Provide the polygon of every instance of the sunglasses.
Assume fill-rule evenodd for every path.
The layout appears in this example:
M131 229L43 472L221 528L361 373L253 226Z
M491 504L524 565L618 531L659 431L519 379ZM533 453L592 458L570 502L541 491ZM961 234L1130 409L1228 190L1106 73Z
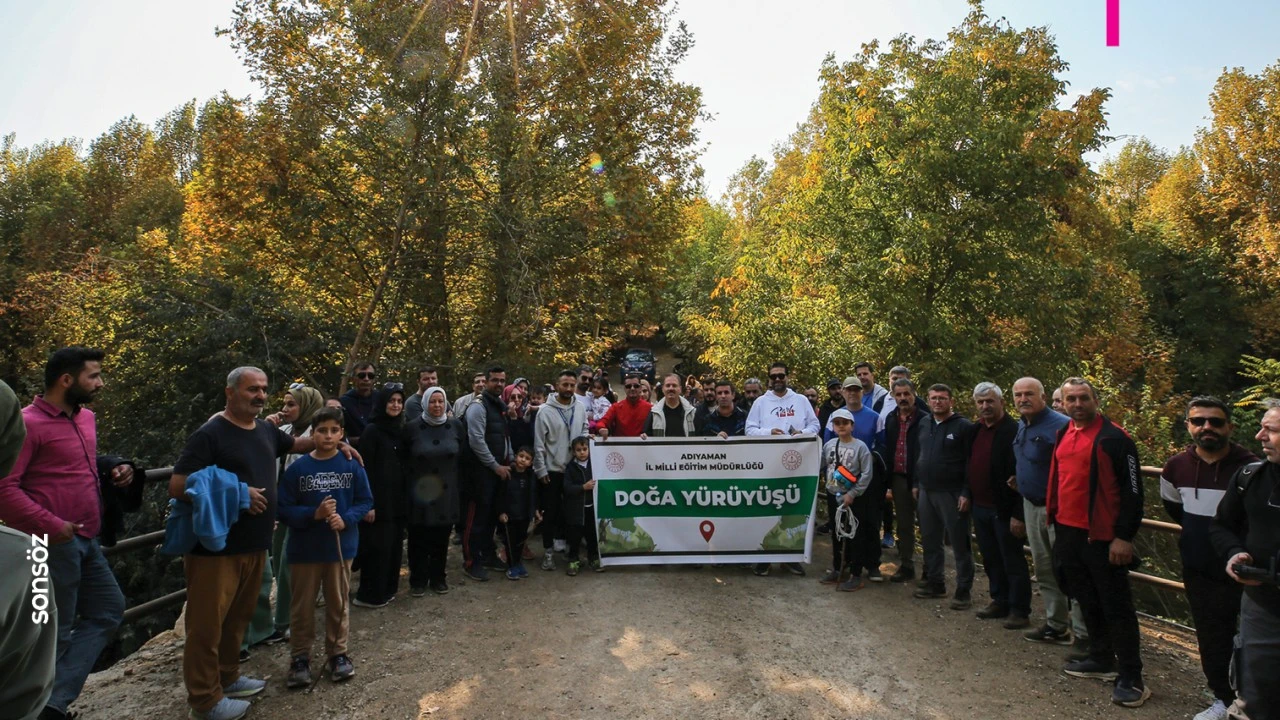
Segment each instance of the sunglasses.
M1188 423L1196 427L1202 427L1207 423L1214 428L1223 428L1227 423L1226 419L1218 417L1190 417L1186 419Z
M627 389L637 389L641 387L641 385L639 384L626 384L624 387Z
M389 392L403 392L404 388L403 383L397 382L389 382L384 384L383 389Z
M359 379L373 379L376 377L376 373L370 372L361 372L353 376Z
M306 387L305 383L295 382L290 384L288 389L291 391L296 390L302 389L302 388Z
M786 379L787 375L784 373L780 373L778 374L769 374L769 378L773 380Z

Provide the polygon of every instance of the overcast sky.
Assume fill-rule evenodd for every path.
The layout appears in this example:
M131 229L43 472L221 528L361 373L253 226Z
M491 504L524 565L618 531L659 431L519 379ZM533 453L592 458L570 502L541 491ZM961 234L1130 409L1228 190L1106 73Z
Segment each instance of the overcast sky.
M252 95L255 89L226 38L214 37L215 26L228 24L232 0L0 0L0 135L16 133L19 146L71 137L90 140L130 113L149 124L192 97L202 102L224 90L236 96ZM965 0L684 0L677 13L693 33L697 44L679 73L682 80L701 86L711 120L702 127L707 194L718 199L728 177L754 154L765 157L805 119L817 95L819 65L828 53L848 60L863 42L906 34L939 39L968 13ZM1193 141L1196 129L1207 124L1208 96L1223 67L1243 67L1253 74L1280 60L1280 2L1269 0L1123 0L1120 47L1105 46L1105 0L987 0L988 15L1005 17L1017 27L1046 24L1057 37L1061 54L1069 64L1070 97L1094 87L1111 87L1114 96L1107 106L1112 136L1142 135L1171 150Z

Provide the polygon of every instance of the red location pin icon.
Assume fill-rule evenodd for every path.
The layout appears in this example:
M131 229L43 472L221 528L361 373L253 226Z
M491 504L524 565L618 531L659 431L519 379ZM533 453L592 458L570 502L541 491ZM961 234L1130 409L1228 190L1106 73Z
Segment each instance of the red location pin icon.
M715 526L710 520L703 520L699 526L699 530L705 541L709 542L715 531Z

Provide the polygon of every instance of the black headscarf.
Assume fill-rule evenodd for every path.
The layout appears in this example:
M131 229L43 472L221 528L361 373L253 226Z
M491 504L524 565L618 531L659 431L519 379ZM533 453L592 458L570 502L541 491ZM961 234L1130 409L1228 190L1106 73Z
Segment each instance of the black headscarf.
M406 393L402 390L391 391L384 388L376 391L373 400L373 408L369 419L370 423L375 424L394 435L404 423L403 411L395 417L389 417L386 413L386 406L393 395L399 394L403 402Z

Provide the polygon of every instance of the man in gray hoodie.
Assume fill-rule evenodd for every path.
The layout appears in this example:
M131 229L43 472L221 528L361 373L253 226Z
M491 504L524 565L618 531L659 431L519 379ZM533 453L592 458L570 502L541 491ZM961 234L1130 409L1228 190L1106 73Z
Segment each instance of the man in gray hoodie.
M540 407L534 422L534 474L540 484L538 496L543 514L541 527L544 552L542 570L555 570L553 546L558 542L563 543L564 534L561 518L561 500L565 468L572 458L571 443L574 438L588 435L588 426L584 404L580 402L575 394L578 377L574 371L565 369L557 377L556 392Z

